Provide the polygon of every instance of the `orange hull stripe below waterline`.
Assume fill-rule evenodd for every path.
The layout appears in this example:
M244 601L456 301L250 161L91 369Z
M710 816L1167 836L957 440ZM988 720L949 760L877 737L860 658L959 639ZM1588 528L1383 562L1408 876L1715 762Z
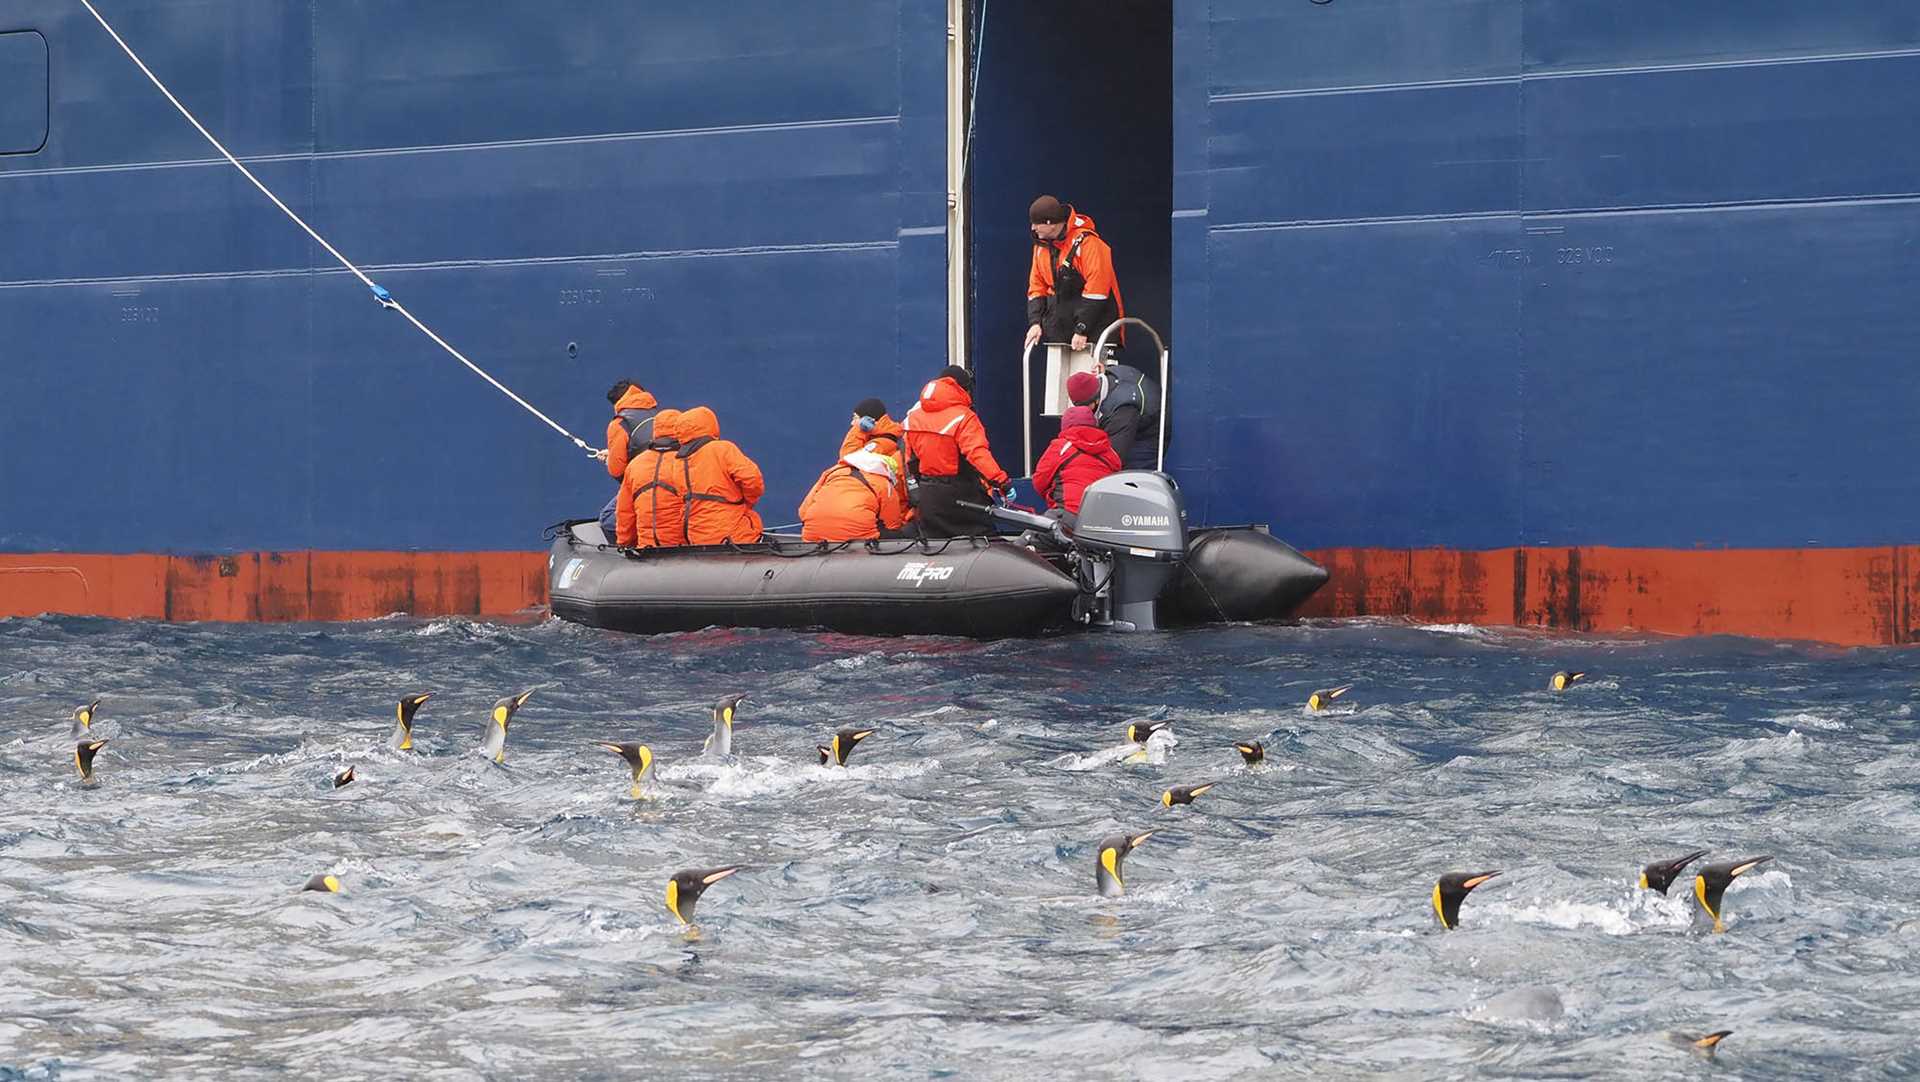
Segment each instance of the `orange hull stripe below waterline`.
M546 604L547 554L520 552L417 553L304 551L207 557L151 555L0 554L0 617L54 613L183 621L327 621L372 618L392 614L506 616Z
M1635 631L1682 635L1723 634L1822 641L1846 645L1904 644L1916 640L1912 603L1920 588L1920 545L1844 549L1680 550L1591 547L1488 550L1337 548L1308 553L1331 570L1331 581L1300 610L1307 617L1395 616L1419 622L1509 625L1594 632ZM143 555L0 554L0 617L55 613L169 620L347 620L406 613L424 617L454 615L508 616L546 603L546 552L423 553L318 551L206 557Z

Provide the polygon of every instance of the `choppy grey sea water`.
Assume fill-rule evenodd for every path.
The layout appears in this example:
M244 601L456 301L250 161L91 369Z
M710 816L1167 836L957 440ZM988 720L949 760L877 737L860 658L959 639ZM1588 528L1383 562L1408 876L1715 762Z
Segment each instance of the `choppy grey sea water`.
M340 626L218 626L31 618L0 622L0 1079L177 1077L658 1078L1895 1078L1920 1074L1920 823L1913 691L1920 654L1733 640L1629 640L1363 622L993 643L721 630L641 639L571 627L393 619ZM1729 890L1725 934L1694 932L1689 900L1634 890L1639 865L1694 848L1776 858ZM1440 871L1504 869L1466 902L1459 931L1437 932L1428 894ZM707 891L688 934L662 905L672 871L732 864L745 869ZM1096 841L1119 831L1158 831L1126 862L1127 896L1094 893ZM710 701L747 691L731 763L699 761ZM591 742L637 739L658 753L657 799L629 800L623 763ZM531 686L500 768L475 754L490 703ZM97 785L76 783L67 713L99 697ZM878 728L845 770L815 766L814 745L848 722ZM415 754L385 750L395 698L432 691L417 720ZM1132 717L1171 721L1175 740L1130 763L1122 728ZM1682 1051L1667 1035L1733 1029L1712 1062ZM1309 715L1301 706L1313 688L1355 683L1339 710ZM1191 808L1159 804L1168 784L1220 782ZM1264 739L1269 765L1247 769L1231 742ZM1545 684L1562 667L1593 673L1562 696ZM339 877L340 895L298 892L316 871ZM336 792L331 775L351 763L358 781Z

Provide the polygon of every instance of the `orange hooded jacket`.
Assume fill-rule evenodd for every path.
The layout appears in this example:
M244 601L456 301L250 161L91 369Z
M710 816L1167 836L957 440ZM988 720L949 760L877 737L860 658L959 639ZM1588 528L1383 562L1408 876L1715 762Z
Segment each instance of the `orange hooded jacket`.
M897 483L897 459L876 451L856 450L822 473L799 507L803 540L836 542L879 538L882 529L899 531L905 520L906 504Z
M717 418L711 409L701 406L682 412L677 425L681 446L676 455L687 498L685 513L687 545L715 545L728 542L749 543L758 541L763 531L762 519L753 506L766 489L760 468L732 442L720 438Z
M622 479L630 458L626 428L618 414L625 410L651 410L657 407L657 401L650 393L637 386L631 386L614 406L616 415L609 423L607 430L607 466L610 476Z
M883 415L877 420L875 428L870 432L863 431L857 423L851 424L839 451L842 456L861 450L870 442L878 442L880 446L874 449L880 454L898 456L900 452L901 425L890 417Z
M685 545L683 485L675 458L678 447L680 411L667 409L656 414L653 424L654 440L632 457L622 477L622 484L616 504L616 542L621 545L643 548Z
M840 449L840 457L865 449L871 449L882 455L891 456L897 464L903 461L902 427L889 416L882 415L871 433L863 431L857 423L851 425ZM895 470L897 475L894 484L903 507L907 506L907 491L904 471ZM913 517L910 507L907 512L908 519Z
M962 458L981 479L995 487L1007 484L1009 477L992 456L985 428L971 406L971 396L951 377L940 377L926 384L916 405L909 412L902 429L909 472L922 477L953 477L961 472Z

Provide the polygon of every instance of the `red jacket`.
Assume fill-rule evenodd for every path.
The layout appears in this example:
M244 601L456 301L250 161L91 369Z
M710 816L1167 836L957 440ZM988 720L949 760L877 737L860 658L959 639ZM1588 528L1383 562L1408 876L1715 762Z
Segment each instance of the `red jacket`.
M658 412L653 421L654 440L631 457L623 476L616 508L616 543L640 548L685 545L683 491L677 459L680 411L669 409Z
M732 442L719 438L719 421L711 409L701 406L683 412L677 424L681 444L676 463L668 467L681 475L686 493L686 543L690 545L716 545L730 541L740 543L758 542L763 532L763 521L753 506L766 489L760 468Z
M622 478L629 461L630 453L625 425L617 414L625 410L651 410L657 406L657 401L650 393L637 386L631 386L614 406L616 417L609 422L607 430L607 467L611 477Z
M1063 507L1075 515L1079 512L1085 488L1092 482L1121 470L1122 464L1106 433L1091 421L1092 411L1077 407L1087 415L1083 422L1069 426L1065 417L1060 435L1049 445L1036 467L1033 478L1036 489L1047 499L1049 507Z
M941 377L924 385L919 401L909 412L903 426L906 458L911 464L909 471L923 477L952 477L959 473L962 457L984 481L995 486L1005 485L1010 479L991 454L984 426L971 407L971 395L950 377Z

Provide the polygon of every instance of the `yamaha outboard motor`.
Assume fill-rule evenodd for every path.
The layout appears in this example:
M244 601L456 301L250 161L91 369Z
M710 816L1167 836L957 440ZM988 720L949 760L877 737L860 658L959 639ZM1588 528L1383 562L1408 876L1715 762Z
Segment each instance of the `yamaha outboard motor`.
M1142 630L1159 630L1155 603L1187 552L1184 506L1177 488L1167 475L1148 471L1119 471L1087 486L1072 534L1073 546L1092 559L1083 562L1083 575L1106 572L1107 582L1081 583L1093 589L1096 605L1104 599L1105 612L1089 608L1087 618Z

